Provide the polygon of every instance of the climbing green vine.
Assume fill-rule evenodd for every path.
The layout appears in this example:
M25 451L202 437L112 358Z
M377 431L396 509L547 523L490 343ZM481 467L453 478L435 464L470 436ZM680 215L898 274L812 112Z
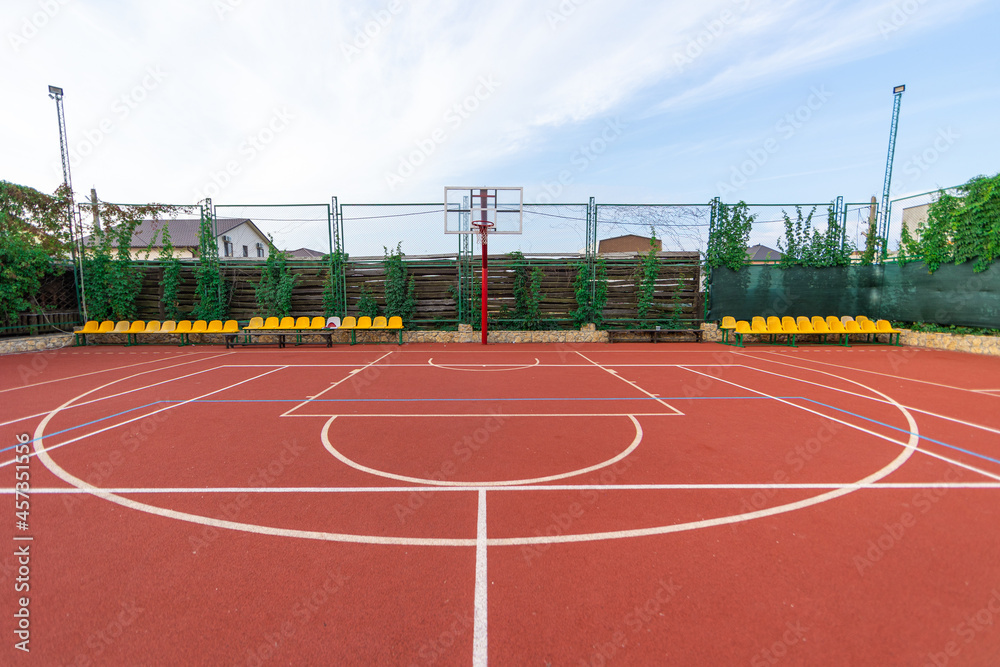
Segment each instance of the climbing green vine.
M384 255L383 264L385 272L384 286L385 308L386 317L397 316L401 317L405 325L409 326L411 322L416 303L415 288L415 282L412 276L408 277L400 242L394 250L384 247Z

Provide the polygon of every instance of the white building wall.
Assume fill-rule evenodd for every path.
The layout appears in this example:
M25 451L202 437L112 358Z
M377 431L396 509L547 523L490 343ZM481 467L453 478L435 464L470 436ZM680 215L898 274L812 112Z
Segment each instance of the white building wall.
M228 236L232 243L232 255L228 258L243 259L243 246L246 245L248 250L248 259L265 259L268 255L268 240L257 232L249 223L244 223L219 236L217 240L220 258L226 259L223 236ZM264 251L263 257L257 257L256 243L262 244Z

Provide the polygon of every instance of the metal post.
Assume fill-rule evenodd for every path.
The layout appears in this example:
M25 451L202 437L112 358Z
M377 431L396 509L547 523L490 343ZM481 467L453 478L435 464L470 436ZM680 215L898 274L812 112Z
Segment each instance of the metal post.
M889 201L892 171L901 101L901 97L906 88L903 84L893 88L894 101L887 160L882 198L879 212L881 219L878 238L881 242L880 260L885 258L887 251L889 224Z
M590 275L590 298L592 303L597 294L597 204L592 196L587 206L587 243L585 252L587 256L587 270Z
M68 192L67 211L67 224L70 238L71 250L71 257L74 267L74 278L78 288L78 299L85 322L88 318L83 269L83 244L82 221L76 218L76 213L71 176L71 167L63 103L64 91L60 87L48 85L49 98L56 100L58 127L59 125L61 159L64 182Z
M482 272L481 281L481 341L483 345L487 345L488 331L488 235L487 229L488 221L487 209L488 203L488 191L482 188L479 195L481 212L481 224L484 225L480 228L481 236Z

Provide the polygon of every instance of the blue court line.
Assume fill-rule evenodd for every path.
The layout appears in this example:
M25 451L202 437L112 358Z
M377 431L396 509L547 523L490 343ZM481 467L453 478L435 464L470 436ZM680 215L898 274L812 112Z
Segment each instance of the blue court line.
M647 401L664 400L720 400L729 399L766 400L767 397L756 396L744 397L737 396L733 397L678 397L656 398L647 397L573 398L492 398L408 399L317 399L309 402L407 402L430 401L434 402L483 401L541 401L545 400L558 401L582 401L599 400L610 401L637 400ZM46 434L46 438L66 433L138 410L162 404L194 404L198 403L211 404L302 403L301 399L279 399L267 400L263 399L193 400L181 400L163 399L61 430ZM13 450L17 445L0 449L0 453ZM36 439L30 439L23 444L33 443ZM801 398L799 397L779 397L783 398ZM80 406L68 406L71 408Z
M578 401L667 400L731 400L735 399L754 400L782 399L786 400L799 399L855 417L861 420L880 425L907 435L915 435L913 432L834 406L805 397L798 396L780 397L754 396L741 396L737 397L639 397L617 398L507 398L491 399L469 398L431 399L318 399L314 402L352 403L357 402L429 402L512 401ZM194 401L162 400L127 410L46 435L50 437L65 433L152 406L162 403L172 404L191 403L219 404L234 403L290 403L299 401L284 399L270 401L264 400L232 399L230 400L198 400ZM917 434L920 439L1000 465L1000 460L923 435ZM13 445L0 450L1 453L13 450L17 445ZM37 439L33 439L21 444L32 443Z
M116 413L58 431L46 434L45 437L51 437L62 434L91 425L98 424L103 421L120 416L126 415L131 412L153 406L166 401L155 401L155 402L133 408ZM38 438L34 438L23 443L16 445L0 449L0 454L12 450L21 444L26 444L35 442Z
M801 398L803 400L832 409L833 410L854 416L865 421L868 421L905 434L914 435L913 433L907 430L836 407L807 398ZM918 435L919 439L928 441L953 450L958 451L995 463L1000 464L1000 460L946 443L942 441L923 435Z

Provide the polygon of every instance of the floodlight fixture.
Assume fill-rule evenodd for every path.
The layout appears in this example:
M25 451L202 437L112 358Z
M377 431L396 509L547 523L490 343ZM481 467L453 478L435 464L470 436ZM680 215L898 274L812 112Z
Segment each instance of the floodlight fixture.
M54 99L58 99L62 98L64 92L62 88L55 86L49 85L48 88L49 96Z
M894 86L893 93L895 94L899 94L905 91L905 85L900 85L895 87Z

